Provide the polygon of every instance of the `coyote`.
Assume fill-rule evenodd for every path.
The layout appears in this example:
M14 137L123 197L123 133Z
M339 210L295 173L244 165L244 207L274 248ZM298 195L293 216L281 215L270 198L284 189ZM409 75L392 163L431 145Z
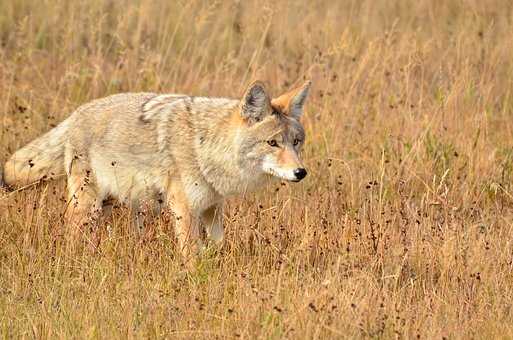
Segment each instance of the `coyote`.
M200 232L203 226L209 239L215 243L223 242L222 208L224 198L256 189L266 180L273 177L296 182L308 175L299 156L306 136L300 119L310 86L309 82L274 99L270 98L262 82L256 81L249 85L240 100L223 98L197 97L178 94L122 93L95 100L81 106L59 125L14 153L4 166L3 178L6 185L21 187L65 173L67 177L68 204L65 215L67 223L80 227L86 222L95 221L107 200L116 199L130 206L136 214L146 201L158 202L171 209L176 220L176 235L183 254L190 255L199 251L203 245Z

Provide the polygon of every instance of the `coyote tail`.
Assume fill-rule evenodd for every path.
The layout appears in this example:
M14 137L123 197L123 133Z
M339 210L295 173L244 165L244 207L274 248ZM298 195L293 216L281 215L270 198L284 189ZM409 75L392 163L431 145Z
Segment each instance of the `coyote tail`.
M50 179L64 172L64 146L67 139L70 123L68 119L59 124L59 125L15 152L5 164L3 174L3 178L4 184L13 187L25 186L41 180ZM2 181L2 172L0 166L0 185Z

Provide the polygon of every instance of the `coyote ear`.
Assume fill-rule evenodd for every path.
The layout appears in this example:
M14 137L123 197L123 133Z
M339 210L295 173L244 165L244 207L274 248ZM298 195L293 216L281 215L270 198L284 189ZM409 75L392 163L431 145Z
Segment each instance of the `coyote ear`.
M285 114L294 118L299 119L303 112L303 107L305 102L311 85L311 81L307 81L301 86L282 95L277 98L273 99L271 103L273 107L278 109Z
M256 81L249 85L242 99L241 104L241 114L244 118L249 119L255 121L260 121L264 116L266 112L269 105L269 98L266 91L263 83L259 81Z

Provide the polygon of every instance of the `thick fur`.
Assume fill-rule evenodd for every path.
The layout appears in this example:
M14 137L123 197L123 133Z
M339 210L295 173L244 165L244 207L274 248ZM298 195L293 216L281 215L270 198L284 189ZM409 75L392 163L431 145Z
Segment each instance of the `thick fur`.
M126 203L137 213L146 202L160 202L171 208L177 219L177 233L180 245L185 253L196 252L201 245L199 228L202 222L206 228L208 236L216 242L223 240L222 204L225 197L251 191L273 176L298 182L294 170L304 168L298 155L304 140L304 131L299 120L310 82L271 101L261 82L255 82L248 87L241 100L222 98L191 97L184 95L162 95L151 93L123 93L96 100L79 107L71 116L56 127L13 154L4 167L4 180L7 185L18 187L65 173L67 177L69 205L66 212L71 224L78 225L95 218L102 208L102 203L110 197Z
M70 123L70 119L67 119L56 127L27 145L13 154L9 160L5 163L4 180L7 184L15 184L18 186L27 185L42 179L49 178L64 173L64 164L63 160L64 152L64 146Z

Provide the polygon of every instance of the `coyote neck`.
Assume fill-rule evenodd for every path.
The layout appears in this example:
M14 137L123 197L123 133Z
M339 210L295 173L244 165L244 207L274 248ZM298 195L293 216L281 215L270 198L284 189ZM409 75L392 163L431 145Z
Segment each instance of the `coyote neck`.
M233 108L224 113L218 112L218 117L222 117L214 125L210 124L210 129L201 129L204 133L196 134L199 136L196 145L196 151L199 166L204 177L220 195L225 196L243 193L251 190L261 182L262 178L252 171L253 166L246 161L246 157L241 147L241 135L243 135L245 127L237 108Z

